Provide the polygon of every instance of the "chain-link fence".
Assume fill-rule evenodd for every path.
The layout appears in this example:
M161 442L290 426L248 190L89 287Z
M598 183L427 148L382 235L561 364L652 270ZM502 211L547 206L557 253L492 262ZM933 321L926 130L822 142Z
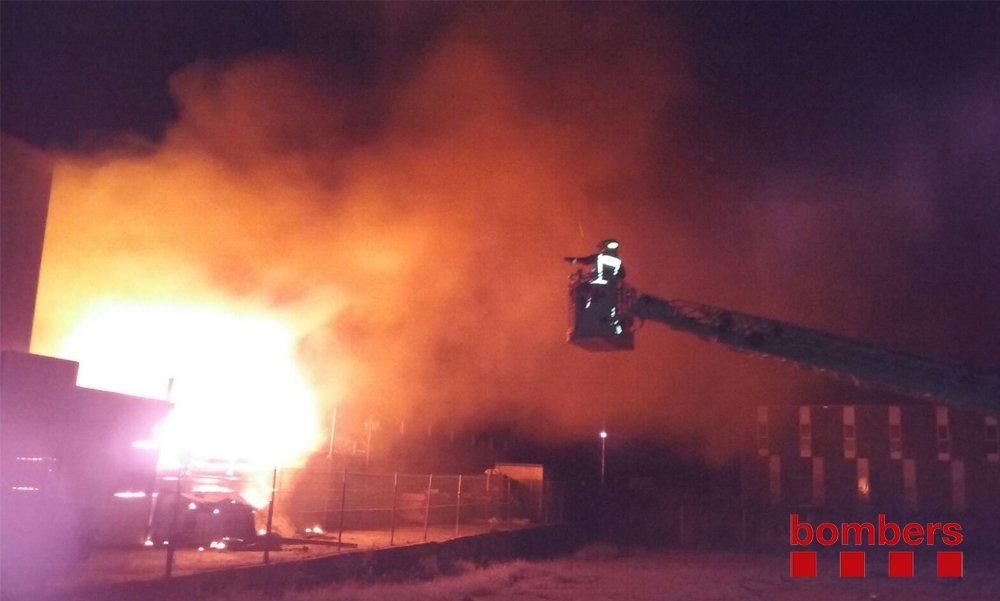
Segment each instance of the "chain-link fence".
M298 536L321 540L330 538L350 545L379 546L433 540L507 527L557 522L561 519L562 499L557 484L543 481L517 481L500 474L466 475L416 474L372 474L341 471L284 470L280 473L274 509L280 517L279 528Z
M167 576L256 563L306 558L331 553L447 540L455 537L562 522L564 503L561 485L550 481L514 479L492 470L483 474L447 475L443 474L361 473L322 467L279 470L260 480L237 496L235 490L249 481L235 476L223 487L220 479L187 475L162 479L154 498L145 561L157 562L153 555L161 556L158 572ZM253 497L257 493L258 510L237 499Z

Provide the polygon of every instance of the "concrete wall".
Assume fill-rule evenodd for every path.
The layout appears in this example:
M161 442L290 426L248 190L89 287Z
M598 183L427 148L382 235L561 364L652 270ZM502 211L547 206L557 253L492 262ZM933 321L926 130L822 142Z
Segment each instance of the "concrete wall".
M52 162L46 154L6 135L0 135L0 348L28 352L30 348L31 335L52 176Z

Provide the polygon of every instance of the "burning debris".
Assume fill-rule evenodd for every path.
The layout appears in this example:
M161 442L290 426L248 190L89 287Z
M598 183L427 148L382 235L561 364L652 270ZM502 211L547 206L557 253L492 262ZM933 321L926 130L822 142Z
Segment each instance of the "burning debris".
M172 544L176 546L191 547L207 546L212 549L238 548L255 544L258 538L253 507L230 495L202 495L186 493L179 496L161 491L156 500L151 521L151 534L144 544L151 546Z

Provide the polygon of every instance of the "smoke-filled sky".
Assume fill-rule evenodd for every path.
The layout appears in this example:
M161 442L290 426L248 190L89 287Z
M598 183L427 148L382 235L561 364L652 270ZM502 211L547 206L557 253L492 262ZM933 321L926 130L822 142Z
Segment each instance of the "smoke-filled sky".
M3 5L3 128L58 155L36 322L35 351L52 354L90 307L105 301L192 303L277 316L294 331L298 359L324 403L348 402L407 419L472 423L507 421L526 434L588 436L603 422L632 433L704 433L714 451L731 447L735 412L757 403L829 398L826 380L646 324L632 353L592 355L565 344L567 254L588 254L602 237L619 237L631 282L647 293L696 300L850 334L927 354L985 364L1000 364L1000 7L994 4L925 5L698 4L694 5L12 4Z

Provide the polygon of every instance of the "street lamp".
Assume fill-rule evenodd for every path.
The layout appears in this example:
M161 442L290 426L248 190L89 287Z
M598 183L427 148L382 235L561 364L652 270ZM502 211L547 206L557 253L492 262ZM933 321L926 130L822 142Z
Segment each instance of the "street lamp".
M372 435L373 431L378 429L380 424L373 416L369 416L364 425L367 436L367 442L365 456L365 471L368 472L369 466L371 449Z
M606 440L608 435L607 431L602 429L599 434L601 442L601 451L600 474L600 483L602 490L605 484L606 462Z

